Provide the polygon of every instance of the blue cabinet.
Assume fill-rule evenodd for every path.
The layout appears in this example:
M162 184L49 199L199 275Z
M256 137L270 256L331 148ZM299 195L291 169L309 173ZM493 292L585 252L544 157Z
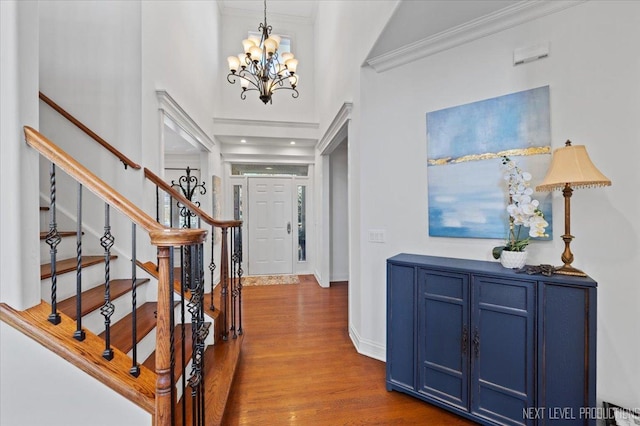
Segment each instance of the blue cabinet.
M402 254L388 260L387 295L387 389L404 392L486 425L596 425L586 408L595 406L595 371L596 283L588 278L520 274L502 267L498 263Z

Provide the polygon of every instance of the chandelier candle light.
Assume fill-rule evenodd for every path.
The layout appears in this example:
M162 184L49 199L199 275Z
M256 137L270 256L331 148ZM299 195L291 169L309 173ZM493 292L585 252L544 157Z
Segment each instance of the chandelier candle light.
M244 52L236 56L229 56L227 59L230 72L227 76L228 83L234 84L239 78L242 89L241 99L246 99L246 91L258 90L260 99L264 104L272 103L272 95L276 90L287 89L293 91L292 97L297 98L299 94L296 88L298 83L298 76L296 72L298 61L291 52L279 54L278 49L280 47L281 37L271 34L272 27L267 24L266 9L266 0L264 0L264 22L259 25L258 29L261 33L261 37L252 36L242 41Z
M552 163L542 183L535 188L539 191L551 191L558 188L563 191L565 210L565 232L562 238L565 244L565 248L561 258L564 266L556 268L555 272L563 275L586 276L584 272L571 266L574 257L570 249L570 243L574 237L570 231L570 199L574 188L610 186L612 182L600 172L591 161L584 145L572 145L568 139L564 147L555 150L552 159Z

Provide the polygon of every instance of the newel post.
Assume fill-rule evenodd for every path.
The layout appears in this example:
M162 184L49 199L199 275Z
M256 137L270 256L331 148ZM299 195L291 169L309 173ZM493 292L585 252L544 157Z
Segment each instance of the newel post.
M171 408L174 404L171 389L172 384L171 371L170 316L172 314L169 308L170 294L172 288L169 275L170 267L170 247L158 247L158 270L157 317L156 340L156 371L157 375L156 388L155 411L155 424L158 426L171 425Z
M175 404L174 397L171 389L174 384L171 375L171 332L171 318L173 314L170 304L171 293L173 289L173 284L170 279L170 273L172 266L170 260L170 253L171 247L177 247L185 245L200 244L205 240L208 231L199 229L163 229L150 232L151 244L158 246L158 282L157 305L156 352L156 375L157 373L154 424L156 426L172 426L172 408Z

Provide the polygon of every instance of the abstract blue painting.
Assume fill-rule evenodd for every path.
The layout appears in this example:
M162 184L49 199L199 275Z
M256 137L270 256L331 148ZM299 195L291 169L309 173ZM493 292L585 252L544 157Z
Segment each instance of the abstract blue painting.
M550 163L551 157L550 109L549 86L538 88L426 113L427 142L429 236L442 237L489 238L506 238L508 230L508 215L506 208L509 202L508 192L501 165L501 156L509 156L522 170L532 174L531 188L542 182ZM551 193L536 193L532 197L540 202L540 208L549 224L547 234L552 235Z

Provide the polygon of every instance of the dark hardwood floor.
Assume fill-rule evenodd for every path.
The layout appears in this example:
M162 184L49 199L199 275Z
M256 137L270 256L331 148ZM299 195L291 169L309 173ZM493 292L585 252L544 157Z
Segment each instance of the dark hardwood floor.
M398 392L388 392L385 388L385 363L357 354L348 336L347 298L348 283L339 283L328 289L320 288L313 276L301 276L299 285L256 286L243 288L244 340L240 363L227 405L225 425L418 425L469 425L476 424Z

